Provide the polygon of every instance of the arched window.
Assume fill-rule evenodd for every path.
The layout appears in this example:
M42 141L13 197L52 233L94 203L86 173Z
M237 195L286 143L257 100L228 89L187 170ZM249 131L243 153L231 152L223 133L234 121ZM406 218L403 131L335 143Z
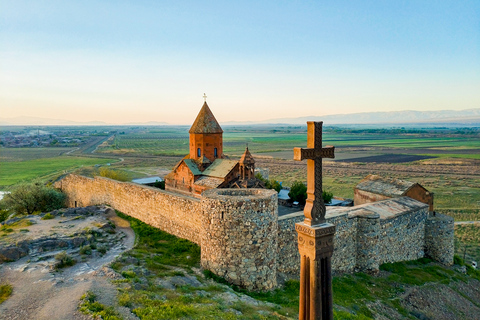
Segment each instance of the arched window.
M217 158L218 157L218 153L217 148L214 148L214 157Z
M197 148L197 156L200 157L201 155L201 148Z

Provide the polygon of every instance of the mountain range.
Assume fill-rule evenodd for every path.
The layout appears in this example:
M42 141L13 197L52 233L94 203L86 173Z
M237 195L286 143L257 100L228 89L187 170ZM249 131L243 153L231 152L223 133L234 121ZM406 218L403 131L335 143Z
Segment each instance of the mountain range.
M480 125L480 108L472 108L474 109L456 110L422 111L408 110L404 111L380 112L372 112L315 116L288 118L275 118L266 120L252 121L232 121L222 122L222 125L243 125L266 124L304 124L308 121L323 121L329 125L336 125L347 124L349 125L358 124L445 124ZM67 120L35 117L15 117L13 118L0 118L0 126L17 125L37 126L41 125L45 126L50 125L62 125L66 126L85 125L99 126L118 125L99 121L79 122ZM146 122L133 122L121 124L122 125L169 125L165 122L150 121Z

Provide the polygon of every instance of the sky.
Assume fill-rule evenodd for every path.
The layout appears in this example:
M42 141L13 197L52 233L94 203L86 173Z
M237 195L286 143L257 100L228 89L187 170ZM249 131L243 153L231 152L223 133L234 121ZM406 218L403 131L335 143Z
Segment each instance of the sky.
M27 116L82 121L102 121L115 124L154 121L176 124L192 124L203 103L203 93L207 95L207 102L219 122L264 120L276 118L314 116L363 112L415 110L460 110L480 107L480 0L406 1L258 1L121 1L44 1L0 0L0 118Z

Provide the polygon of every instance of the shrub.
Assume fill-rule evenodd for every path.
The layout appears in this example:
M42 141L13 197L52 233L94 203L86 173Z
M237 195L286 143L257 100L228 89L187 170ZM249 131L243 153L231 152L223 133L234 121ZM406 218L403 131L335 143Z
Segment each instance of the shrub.
M79 253L82 254L87 255L91 255L92 251L91 246L89 245L84 245L86 246L81 246L79 250Z
M65 194L50 187L48 187L39 182L35 182L27 184L23 183L18 185L9 193L5 195L4 199L1 200L3 206L9 210L13 211L18 214L32 214L39 211L50 211L61 208L65 206L66 195Z
M304 205L307 198L307 187L303 182L299 181L295 181L292 185L289 194L288 194L292 201L296 201L300 203L302 205Z
M41 219L44 220L54 219L54 216L50 213L45 214Z
M120 170L111 169L106 167L101 167L99 170L99 174L100 176L120 181L130 181L129 176L127 172Z
M158 181L158 180L154 183L154 187L159 188L163 190L165 190L165 181Z
M292 186L288 195L292 200L293 201L297 201L302 205L304 205L307 198L307 187L303 182L299 181L295 181ZM330 203L333 197L333 193L327 191L323 191L322 196L324 203Z
M66 253L66 251L63 251L55 256L55 258L57 261L55 265L55 269L58 269L63 268L69 266L73 266L76 262L71 256Z
M9 284L0 284L0 304L7 299L11 295L13 291L13 287Z

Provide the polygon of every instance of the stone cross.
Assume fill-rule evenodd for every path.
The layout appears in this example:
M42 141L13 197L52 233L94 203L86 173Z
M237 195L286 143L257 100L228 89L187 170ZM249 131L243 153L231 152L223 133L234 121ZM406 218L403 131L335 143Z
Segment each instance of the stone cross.
M203 96L205 103L207 98L207 97L205 93L204 92L204 96Z
M325 222L325 206L322 195L322 158L334 158L334 146L327 146L322 149L322 126L323 122L317 122L309 121L307 124L307 148L294 148L294 160L301 161L307 158L307 194L308 196L304 210L305 219L304 222L307 225L312 226L320 224Z
M305 218L303 222L296 223L295 228L298 234L298 246L301 259L300 280L299 320L333 320L333 303L331 269L331 259L333 252L333 242L335 231L335 226L325 222L325 206L322 196L322 158L334 158L334 147L330 146L322 149L322 122L307 122L307 149L294 148L294 160L300 161L307 158L307 192L308 196L304 212Z

